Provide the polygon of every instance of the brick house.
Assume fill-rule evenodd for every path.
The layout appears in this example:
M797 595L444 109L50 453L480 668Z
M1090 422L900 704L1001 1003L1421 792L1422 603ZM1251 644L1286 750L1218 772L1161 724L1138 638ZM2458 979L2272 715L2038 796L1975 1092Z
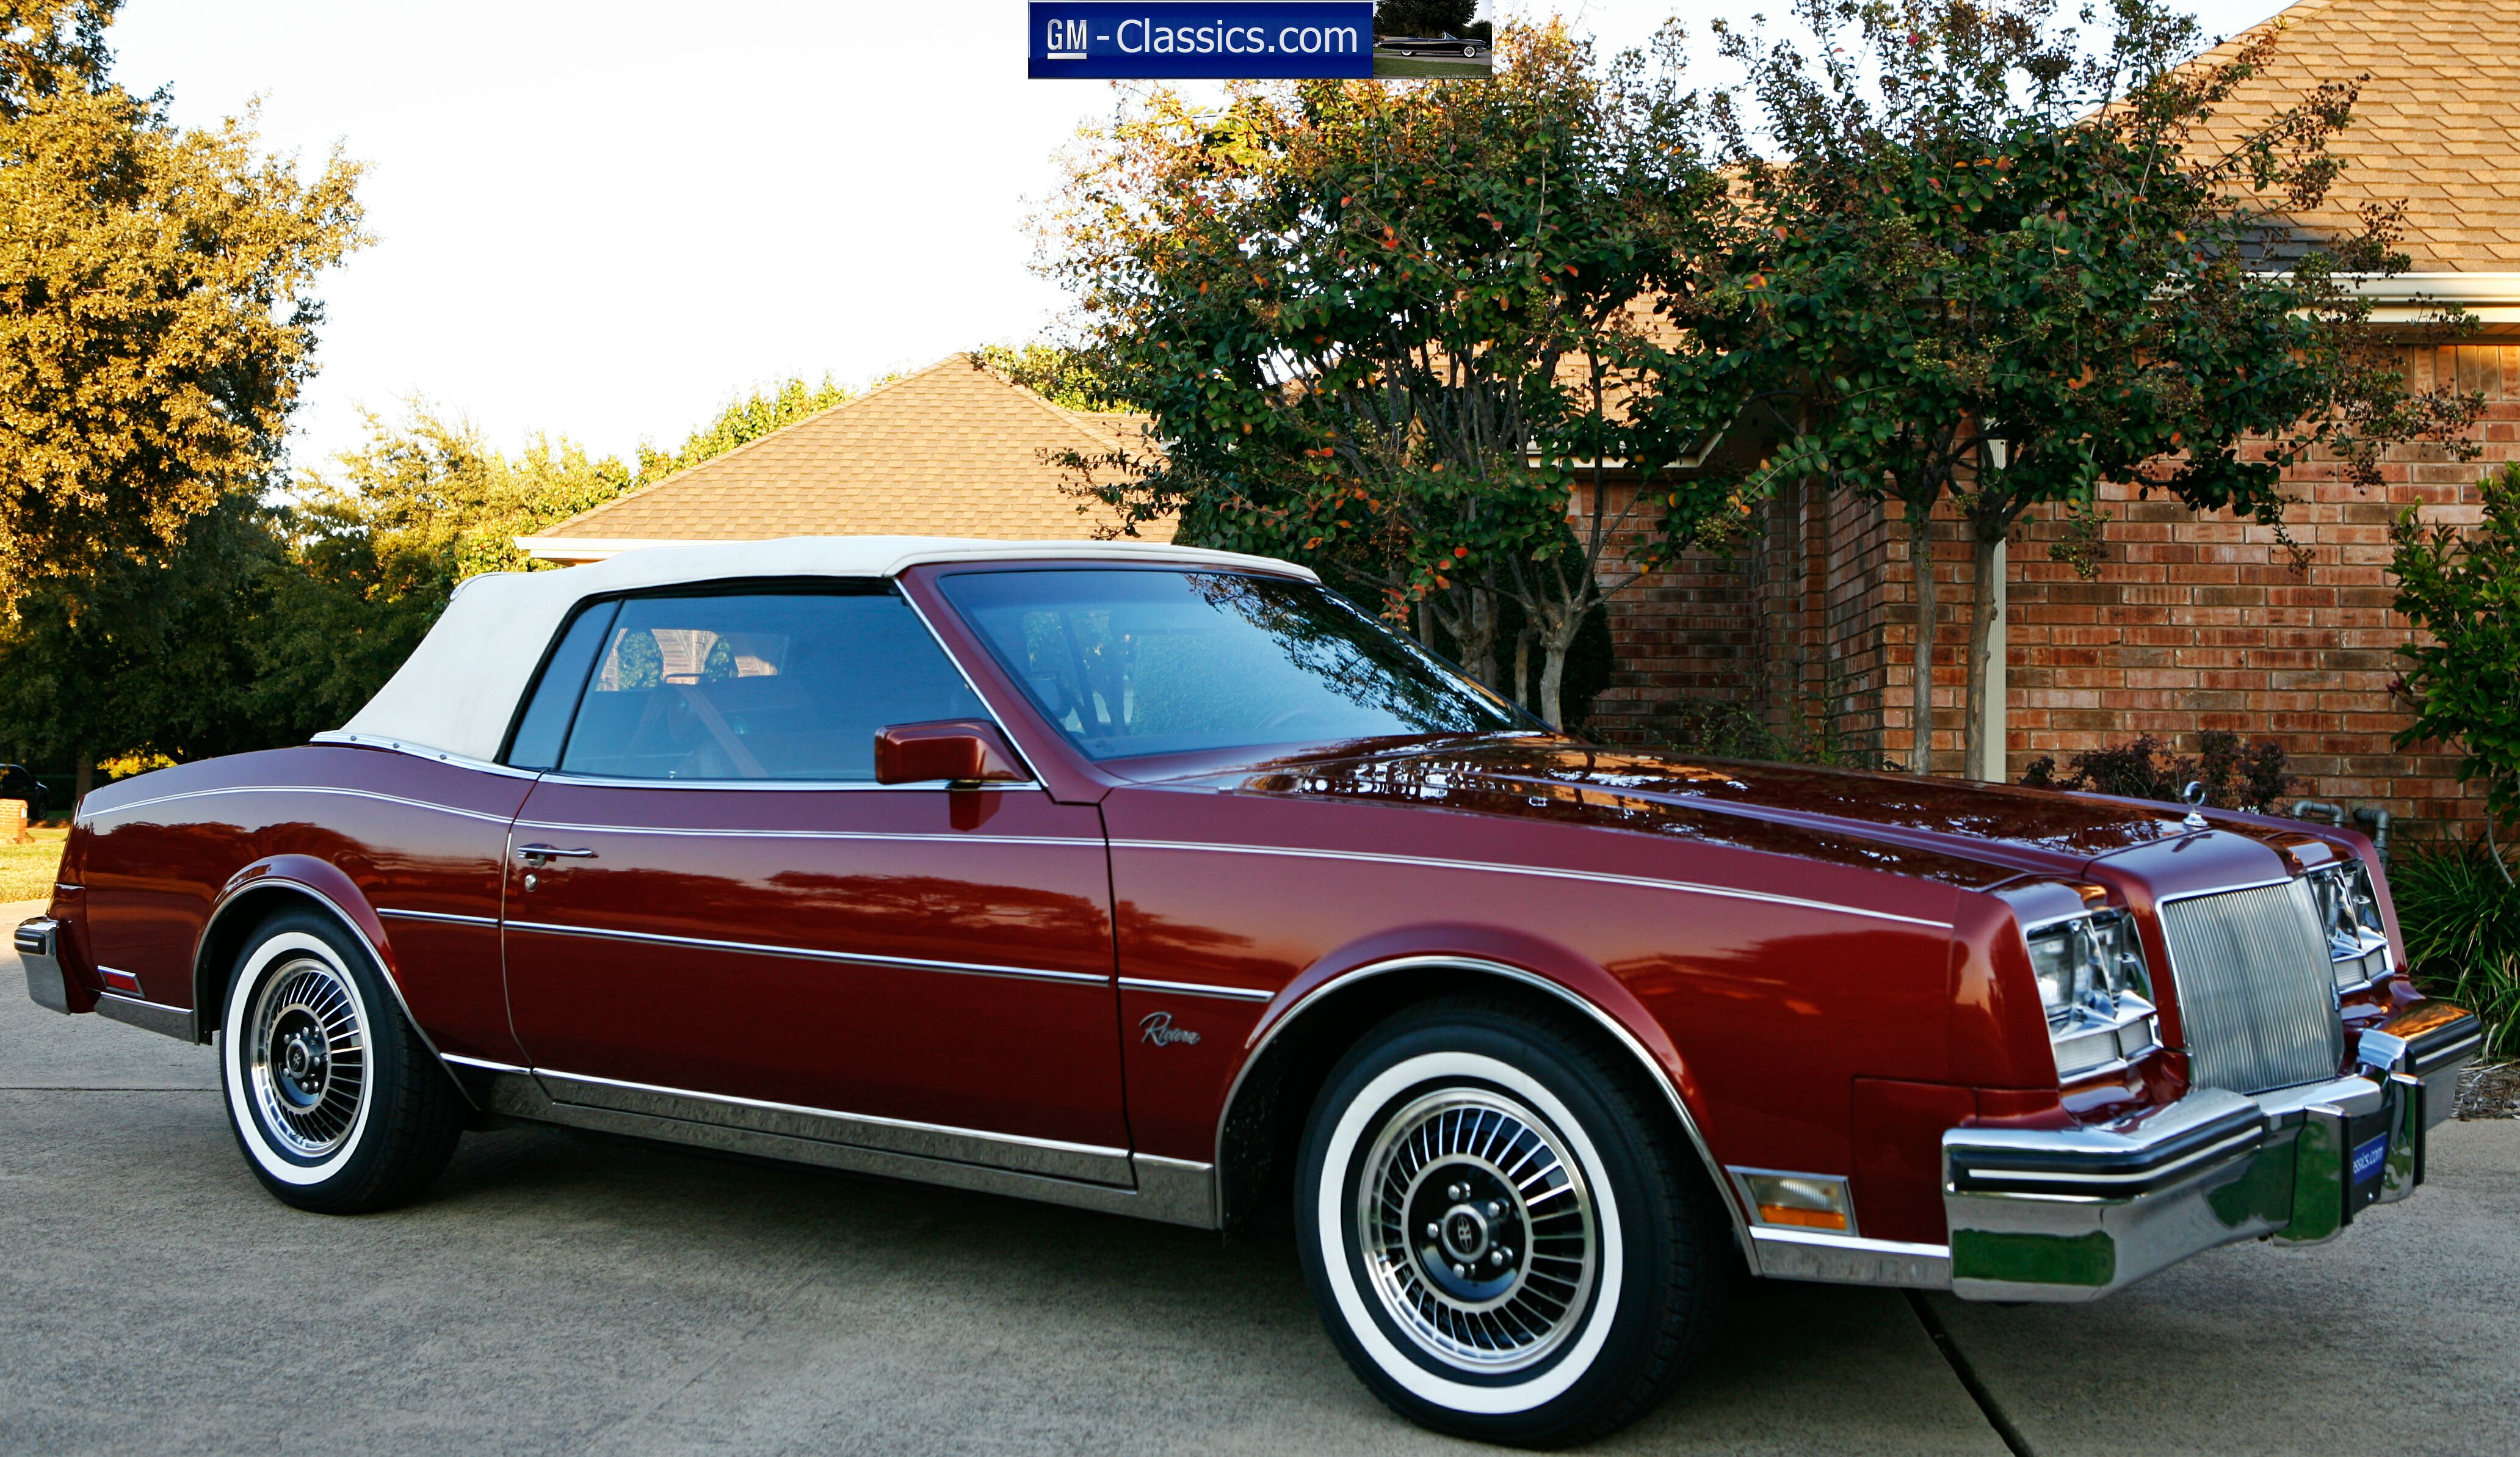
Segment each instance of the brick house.
M2047 556L2061 527L2050 517L2026 518L2012 537L2009 634L2003 653L2002 776L2016 780L2031 759L2118 743L2147 731L2192 752L2199 732L2221 729L2281 743L2307 796L2386 809L2433 830L2476 815L2443 751L2401 753L2388 741L2407 720L2388 693L2408 624L2389 610L2387 521L2409 504L2433 521L2475 522L2478 476L2520 453L2520 0L2303 0L2269 23L2286 27L2277 62L2228 108L2235 117L2274 108L2325 78L2367 74L2338 151L2351 162L2326 210L2294 220L2309 229L2345 223L2362 201L2404 199L2413 273L2389 282L2376 317L2408 323L2418 296L2461 302L2479 327L2457 346L2406 350L2410 388L2448 383L2485 395L2478 461L2453 462L2440 446L2400 450L2387 465L2385 490L2360 492L2318 462L2290 473L2293 535L2311 550L2311 566L2297 572L2264 527L2112 491L2108 559L2091 582ZM1626 590L1610 608L1620 670L1596 706L1595 726L1615 739L1648 738L1656 705L1675 700L1723 700L1756 708L1774 728L1826 726L1855 751L1903 759L1912 745L1911 658L1916 615L1903 528L1878 506L1788 488L1767 504L1764 522L1730 564L1699 556ZM1934 768L1960 773L1969 552L1955 518L1937 544L1940 578Z
M960 353L518 541L536 560L565 564L588 562L660 543L760 539L811 534L946 535L1018 540L1089 537L1113 518L1061 489L1063 456L1100 457L1119 446L1142 451L1143 417L1069 412ZM1168 540L1170 524L1158 524L1140 534Z

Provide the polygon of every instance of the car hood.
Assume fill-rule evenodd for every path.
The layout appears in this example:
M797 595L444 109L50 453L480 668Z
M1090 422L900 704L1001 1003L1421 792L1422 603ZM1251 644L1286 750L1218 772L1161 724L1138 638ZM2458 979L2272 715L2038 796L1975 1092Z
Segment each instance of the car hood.
M1979 888L2029 874L2065 874L2103 856L2208 832L2175 805L1970 782L1590 746L1550 738L1454 741L1290 756L1221 771L1211 767L1167 781L1235 793L1433 807L1677 837L1890 871ZM2216 815L2212 830L2272 842L2272 835L2243 818Z

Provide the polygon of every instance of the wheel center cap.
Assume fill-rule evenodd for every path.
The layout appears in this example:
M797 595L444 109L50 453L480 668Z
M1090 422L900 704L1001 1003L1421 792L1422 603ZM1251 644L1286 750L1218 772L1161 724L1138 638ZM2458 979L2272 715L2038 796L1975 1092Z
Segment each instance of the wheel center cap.
M1476 1260L1485 1254L1491 1242L1489 1222L1483 1212L1467 1205L1458 1205L1447 1211L1442 1221L1442 1240L1447 1252L1455 1259L1466 1262Z

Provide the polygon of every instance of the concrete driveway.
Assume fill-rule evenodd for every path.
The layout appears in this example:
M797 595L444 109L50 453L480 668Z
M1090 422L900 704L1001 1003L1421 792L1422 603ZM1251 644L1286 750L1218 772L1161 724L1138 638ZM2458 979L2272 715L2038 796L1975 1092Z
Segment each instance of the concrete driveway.
M350 1220L297 1213L265 1197L239 1159L213 1088L210 1053L94 1018L61 1019L26 1002L13 980L0 1001L0 1452L1422 1452L1472 1449L1404 1425L1363 1392L1320 1333L1288 1244L1244 1244L1105 1216L533 1129L471 1136L427 1203ZM1712 1355L1661 1411L1598 1449L1621 1452L1970 1453L2040 1452L2468 1453L2520 1451L2520 1122L2446 1126L2432 1188L2316 1251L2221 1251L2093 1308L1994 1308L1882 1292L1765 1283L1743 1292Z

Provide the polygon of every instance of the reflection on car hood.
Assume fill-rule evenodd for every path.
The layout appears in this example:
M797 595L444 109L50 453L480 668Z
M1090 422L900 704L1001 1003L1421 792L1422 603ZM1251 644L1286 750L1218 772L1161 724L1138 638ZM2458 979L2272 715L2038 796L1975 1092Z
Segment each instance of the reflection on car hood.
M1554 738L1460 741L1284 757L1221 773L1211 769L1185 780L1237 793L1413 804L1662 835L1892 871L1971 887L1989 886L2027 873L2060 874L2102 855L2195 833L2178 806L1949 780L1585 746ZM2220 819L2215 829L2259 838L2250 826Z

